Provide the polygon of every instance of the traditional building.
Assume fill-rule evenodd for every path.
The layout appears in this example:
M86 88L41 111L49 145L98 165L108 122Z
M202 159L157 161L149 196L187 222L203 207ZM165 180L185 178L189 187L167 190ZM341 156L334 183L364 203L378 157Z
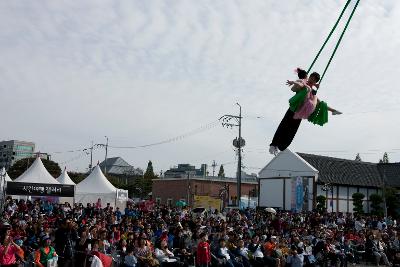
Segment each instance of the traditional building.
M326 207L329 211L340 212L353 212L353 204L352 197L353 193L360 192L365 195L364 202L364 212L370 212L370 196L373 194L381 194L383 187L387 186L400 188L400 163L371 163L316 155L301 153L293 153L288 149L280 153L267 164L259 173L259 206L269 207L273 207L285 210L311 210L316 207L316 197L323 194L327 199Z

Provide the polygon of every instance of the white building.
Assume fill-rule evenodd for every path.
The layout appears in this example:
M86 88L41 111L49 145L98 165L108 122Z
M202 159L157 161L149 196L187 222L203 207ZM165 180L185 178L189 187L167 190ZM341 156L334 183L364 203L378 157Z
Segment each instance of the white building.
M352 194L359 191L365 195L364 202L364 212L370 212L369 196L380 192L383 185L395 187L400 187L400 163L394 163L380 164L328 157L324 156L300 153L294 153L287 149L281 152L266 165L259 173L259 206L264 207L272 207L287 210L305 210L310 211L316 207L316 196L321 195L326 196L327 200L326 206L328 211L341 212L353 212Z

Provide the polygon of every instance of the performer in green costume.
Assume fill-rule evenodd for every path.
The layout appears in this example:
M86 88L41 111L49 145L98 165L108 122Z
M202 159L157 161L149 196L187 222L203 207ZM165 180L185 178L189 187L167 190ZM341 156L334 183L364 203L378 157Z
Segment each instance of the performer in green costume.
M269 150L271 154L277 154L279 150L282 151L286 149L291 143L300 125L302 119L307 119L314 124L320 125L321 126L328 122L328 111L332 112L334 116L342 113L331 108L323 101L320 101L316 96L316 91L312 89L314 87L318 88L318 82L320 78L319 74L314 71L307 80L307 72L299 68L297 70L299 80L295 81L287 81L287 85L292 86L291 90L297 93L289 101L289 108L279 126L270 145L270 149Z

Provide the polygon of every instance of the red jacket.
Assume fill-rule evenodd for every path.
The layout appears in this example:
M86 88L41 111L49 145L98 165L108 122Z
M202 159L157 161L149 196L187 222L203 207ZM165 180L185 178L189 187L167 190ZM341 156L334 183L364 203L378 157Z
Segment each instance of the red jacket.
M207 264L211 262L211 257L210 246L208 242L203 242L203 241L199 243L197 249L197 263L200 264Z

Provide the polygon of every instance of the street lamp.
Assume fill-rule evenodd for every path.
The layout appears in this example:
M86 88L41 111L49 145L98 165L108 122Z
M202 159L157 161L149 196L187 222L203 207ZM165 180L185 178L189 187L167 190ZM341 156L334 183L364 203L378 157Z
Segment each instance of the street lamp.
M329 183L325 183L327 184L323 184L321 188L321 190L325 192L330 191L331 193L331 211L333 214L333 185Z
M241 136L241 118L242 120L241 109L242 109L240 104L236 103L239 107L239 116L231 115L226 114L226 115L221 116L219 120L220 120L223 127L232 128L237 126L239 130L238 134L238 138L233 139L233 144L238 150L238 156L237 177L237 200L238 198L237 204L240 209L241 189L241 169L242 165L241 161L242 161L241 153L242 147L246 146L245 145L245 141ZM233 123L231 120L234 119Z

